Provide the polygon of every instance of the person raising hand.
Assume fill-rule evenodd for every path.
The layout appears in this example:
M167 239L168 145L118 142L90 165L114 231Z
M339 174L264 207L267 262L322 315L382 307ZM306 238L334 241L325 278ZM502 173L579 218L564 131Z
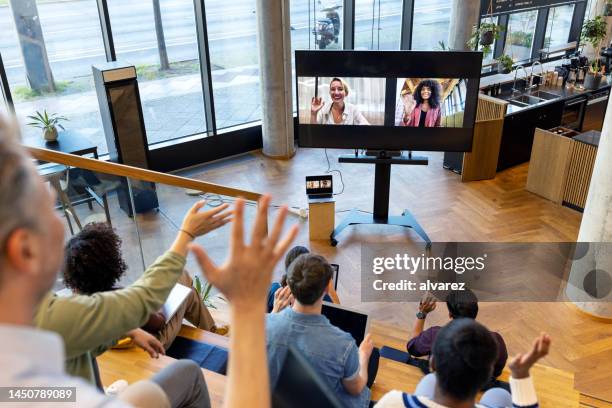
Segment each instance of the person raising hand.
M201 246L193 243L189 246L198 262L206 279L228 299L230 307L230 322L232 329L228 368L228 376L225 400L225 407L242 407L246 406L263 407L270 406L271 401L265 340L266 338L264 318L266 309L267 293L274 268L296 236L298 230L295 224L281 239L282 227L287 215L287 206L281 207L271 232L267 233L268 210L270 203L270 196L266 195L260 199L250 243L244 243L244 201L240 199L236 200L229 249L229 256L221 266L216 265Z

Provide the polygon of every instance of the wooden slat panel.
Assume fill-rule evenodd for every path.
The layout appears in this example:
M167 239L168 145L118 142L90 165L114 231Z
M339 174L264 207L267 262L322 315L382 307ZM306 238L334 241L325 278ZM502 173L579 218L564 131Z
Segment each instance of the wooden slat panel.
M478 104L477 111L476 120L477 122L482 121L502 119L504 118L506 113L508 102L483 94L479 94Z
M531 192L541 196L561 205L563 197L570 160L570 147L573 141L572 139L544 130L538 128L535 132L529 167L526 189Z
M564 201L581 208L585 207L597 152L597 147L584 143L573 141L570 153L570 160L567 181L563 197Z
M461 180L464 182L471 181L490 179L495 177L497 170L497 165L504 121L502 118L495 120L476 122L474 132L472 151L464 154Z
M234 197L242 197L248 200L257 201L261 196L261 194L197 180L149 170L142 169L125 165L88 158L29 146L25 146L33 157L38 160L66 165L103 173L119 176L128 177L139 180L165 184L177 187Z
M495 177L497 169L497 163L503 128L504 118L506 113L508 102L482 94L479 95L473 142L472 147L472 151L464 154L462 173L462 182L490 179Z

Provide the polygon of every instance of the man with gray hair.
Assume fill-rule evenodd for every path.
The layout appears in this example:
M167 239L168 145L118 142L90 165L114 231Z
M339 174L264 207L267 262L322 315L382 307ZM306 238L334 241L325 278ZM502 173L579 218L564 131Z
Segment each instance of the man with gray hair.
M66 375L64 367L64 344L57 334L32 328L33 317L40 304L52 287L63 258L64 226L54 209L55 196L38 175L31 159L18 144L15 131L0 118L0 337L2 341L0 354L0 402L20 401L20 388L72 387L73 407L121 407L138 406L155 407L182 406L196 407L209 406L208 393L200 369L191 362L179 361L156 374L151 380L135 383L116 399L109 398L84 381ZM251 402L255 406L269 406L270 400L266 360L264 319L266 292L274 267L297 234L296 225L281 239L282 226L287 213L286 206L281 209L270 235L266 235L267 217L270 197L265 195L260 202L250 245L243 244L243 227L244 200L236 200L235 217L230 244L230 256L221 267L214 265L203 249L189 240L186 247L193 250L207 278L230 300L231 322L235 335L230 339L230 358L225 402L228 407L244 406ZM28 400L28 406L33 406L33 402L51 402L43 399L35 401Z

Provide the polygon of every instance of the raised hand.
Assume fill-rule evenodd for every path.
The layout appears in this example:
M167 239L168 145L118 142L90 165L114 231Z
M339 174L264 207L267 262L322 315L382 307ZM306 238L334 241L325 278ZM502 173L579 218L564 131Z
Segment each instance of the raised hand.
M287 307L292 305L294 301L294 298L288 285L284 287L280 288L274 293L274 301L273 306L272 313L277 313L281 311Z
M206 211L199 211L207 203L203 200L202 200L194 204L187 213L184 218L181 229L189 234L193 237L198 237L216 229L226 224L231 221L232 211L224 211L230 206L226 203Z
M319 110L323 107L325 103L322 99L322 97L313 97L311 101L311 114L317 114Z
M516 355L509 364L509 369L510 367L512 377L516 379L526 378L529 377L529 370L537 361L548 354L551 342L551 337L547 334L543 333L537 338L533 342L532 348L529 352Z
M402 96L403 104L403 119L404 123L408 123L413 112L416 106L416 102L412 94L406 93L406 94Z
M260 199L250 244L245 244L244 239L244 200L240 199L236 200L230 243L230 255L222 265L217 267L206 253L203 248L195 244L190 245L190 249L194 253L206 279L223 293L235 309L246 310L265 305L267 292L274 267L283 255L297 234L297 225L295 225L281 238L282 227L287 215L287 206L281 207L270 234L267 234L267 218L270 196L266 195Z
M435 310L437 304L436 301L435 297L433 297L430 293L426 293L423 297L419 303L419 308L418 306L419 311L423 312L423 313L427 314Z

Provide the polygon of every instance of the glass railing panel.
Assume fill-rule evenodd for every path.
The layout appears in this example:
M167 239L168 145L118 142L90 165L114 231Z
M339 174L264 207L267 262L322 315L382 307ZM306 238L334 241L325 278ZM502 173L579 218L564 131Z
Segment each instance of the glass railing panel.
M139 250L140 246L137 222L129 216L123 208L130 197L127 189L128 183L127 178L93 171L57 163L34 161L38 172L49 188L53 189L57 198L55 208L65 227L65 243L89 224L94 223L109 223L121 240L122 255L127 267L126 273L121 278L119 285L126 285L141 276L145 263ZM63 274L59 273L55 287L56 291L64 289Z

